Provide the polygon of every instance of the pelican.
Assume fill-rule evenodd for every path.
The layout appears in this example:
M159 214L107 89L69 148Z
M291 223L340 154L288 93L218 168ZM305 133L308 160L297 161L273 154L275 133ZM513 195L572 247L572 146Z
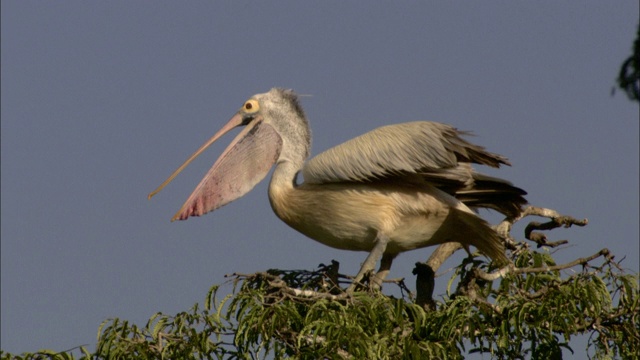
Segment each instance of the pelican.
M275 164L268 191L271 206L276 215L289 226L308 237L333 248L369 252L349 291L380 263L379 269L370 284L378 288L389 271L393 260L399 253L448 242L458 242L467 248L471 244L499 265L508 264L502 239L474 210L481 208L494 209L508 216L516 216L526 201L523 197L526 193L505 180L480 174L471 167L471 162L498 168L501 164L510 165L506 158L465 140L460 136L468 134L446 124L423 121L403 123L380 127L328 150L307 161L310 151L311 139L309 125L296 94L290 90L274 88L268 92L252 96L226 124L178 168L168 179L149 195L149 200L210 145L236 127L244 127L214 164L171 221L183 220L213 211L245 195L261 181ZM300 172L304 181L297 182Z

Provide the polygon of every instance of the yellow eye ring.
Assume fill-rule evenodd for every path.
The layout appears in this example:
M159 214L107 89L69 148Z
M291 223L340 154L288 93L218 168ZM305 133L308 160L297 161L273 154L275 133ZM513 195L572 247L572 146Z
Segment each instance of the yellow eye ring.
M259 111L260 107L258 101L254 100L255 99L251 99L247 101L246 101L244 105L243 106L243 110L248 113L254 113L258 111Z

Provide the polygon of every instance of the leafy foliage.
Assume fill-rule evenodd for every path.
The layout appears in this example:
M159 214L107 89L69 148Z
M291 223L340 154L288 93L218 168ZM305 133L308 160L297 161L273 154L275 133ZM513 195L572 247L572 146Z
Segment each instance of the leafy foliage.
M423 358L460 359L467 353L485 353L496 359L561 359L563 348L570 349L569 340L579 334L590 334L588 353L594 359L637 359L640 351L640 300L637 274L627 275L605 250L573 267L574 273L565 277L547 251L538 252L524 248L514 254L515 269L534 269L530 272L509 272L496 281L487 281L477 274L489 268L484 262L469 257L452 276L456 285L443 300L436 302L434 308L419 306L401 282L401 298L363 291L348 296L335 286L335 277L328 275L330 267L324 267L317 271L287 271L277 270L247 275L235 274L229 282L232 293L218 300L219 286L213 286L207 295L203 308L197 304L187 311L171 316L155 313L143 327L118 319L107 320L100 326L97 345L93 354L83 347L62 353L45 350L17 355L2 353L1 359L100 359L123 358L158 359L209 359L298 358L302 359L335 358L355 359L368 358L384 359Z

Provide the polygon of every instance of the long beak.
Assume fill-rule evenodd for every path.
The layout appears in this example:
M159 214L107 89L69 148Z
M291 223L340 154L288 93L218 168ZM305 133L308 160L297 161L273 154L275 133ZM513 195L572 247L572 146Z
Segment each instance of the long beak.
M166 186L183 170L196 158L218 139L230 131L242 124L242 114L236 114L214 135L207 141L196 151L178 168L157 188L147 195L149 200L158 193Z

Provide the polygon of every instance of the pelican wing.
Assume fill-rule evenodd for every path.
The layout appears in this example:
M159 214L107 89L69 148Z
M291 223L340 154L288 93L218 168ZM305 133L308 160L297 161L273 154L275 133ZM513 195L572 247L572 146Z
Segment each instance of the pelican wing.
M502 164L509 164L507 159L501 155L490 153L480 146L472 144L459 136L468 134L448 125L435 122L420 121L380 127L321 153L307 162L302 171L306 183L325 183L351 181L364 182L400 175L418 174L430 178L441 178L461 181L457 173L468 171L465 166L460 167L461 163L476 163L496 167Z

